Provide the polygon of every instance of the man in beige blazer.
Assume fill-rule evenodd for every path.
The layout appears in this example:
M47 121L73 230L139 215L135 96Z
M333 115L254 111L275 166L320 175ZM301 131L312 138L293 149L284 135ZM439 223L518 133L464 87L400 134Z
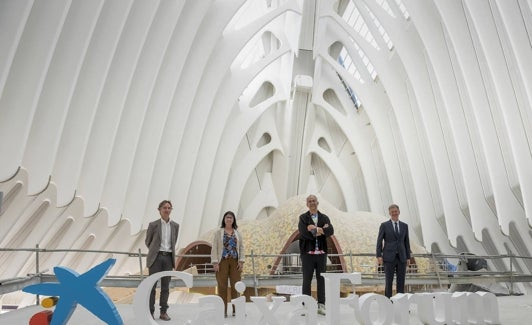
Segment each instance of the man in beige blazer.
M147 262L147 266L149 270L149 275L164 271L170 271L175 269L175 248L177 241L179 229L179 225L170 219L170 214L173 208L172 204L169 200L165 200L160 203L158 208L161 218L149 223L146 235L145 243L148 248ZM171 318L167 315L170 277L161 277L161 289L159 305L160 307L160 319L168 322ZM154 317L155 305L155 297L156 283L150 293L150 310L152 317Z

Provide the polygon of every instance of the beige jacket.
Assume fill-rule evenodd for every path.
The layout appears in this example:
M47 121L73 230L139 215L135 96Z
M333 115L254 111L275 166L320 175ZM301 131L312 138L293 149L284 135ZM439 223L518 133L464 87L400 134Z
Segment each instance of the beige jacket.
M223 244L224 228L219 228L215 233L213 237L211 253L211 262L213 265L219 263L222 258L223 250ZM237 253L239 262L244 262L245 258L245 254L242 236L240 234L235 228L234 232L237 239Z

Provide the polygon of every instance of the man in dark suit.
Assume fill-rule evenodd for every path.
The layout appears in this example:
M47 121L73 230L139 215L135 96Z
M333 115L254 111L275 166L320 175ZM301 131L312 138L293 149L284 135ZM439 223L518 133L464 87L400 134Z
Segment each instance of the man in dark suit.
M397 293L404 293L405 278L407 265L410 260L410 249L408 227L406 223L399 221L399 216L400 212L399 207L395 204L389 205L390 220L384 222L380 225L376 248L376 255L379 265L384 264L385 282L385 296L389 298L392 296L392 289L394 273L398 274L396 288Z
M149 223L146 235L145 243L148 248L147 265L150 275L163 271L170 271L175 269L175 248L178 236L179 226L176 222L170 220L170 214L173 208L172 204L169 200L165 200L160 203L158 208L161 218ZM168 322L171 318L167 315L170 277L162 277L160 281L161 285L160 299L159 303L160 309L160 319ZM156 283L150 293L150 310L152 317L154 317L155 303L155 297Z

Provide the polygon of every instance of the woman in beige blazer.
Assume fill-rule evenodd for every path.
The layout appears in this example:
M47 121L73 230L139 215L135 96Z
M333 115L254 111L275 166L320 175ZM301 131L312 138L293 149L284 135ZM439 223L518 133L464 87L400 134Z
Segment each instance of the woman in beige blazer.
M235 288L235 283L241 280L241 274L245 257L244 247L242 238L237 229L238 228L235 215L231 210L224 213L220 229L215 232L212 243L211 258L211 262L215 270L218 288L218 294L224 302L224 313L227 318L227 306L228 302L227 293L229 280L231 287L231 299L237 298L238 294ZM234 314L234 305L233 307L233 316Z

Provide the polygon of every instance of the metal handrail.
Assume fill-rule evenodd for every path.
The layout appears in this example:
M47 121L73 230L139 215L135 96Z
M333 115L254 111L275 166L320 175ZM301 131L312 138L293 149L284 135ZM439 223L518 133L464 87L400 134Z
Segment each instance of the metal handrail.
M513 259L532 259L528 256L517 256L509 252L505 255L476 255L472 256L460 254L455 255L441 254L411 254L414 258L428 258L435 266L434 273L429 272L419 273L407 273L407 280L411 281L427 279L427 283L433 283L434 275L438 285L441 287L446 284L453 283L464 283L462 278L469 278L473 275L489 275L498 277L503 280L509 279L510 285L510 291L513 295L513 282L527 282L532 281L532 275L515 273L513 265ZM30 281L35 281L35 277L43 278L48 270L40 271L39 253L68 252L74 252L122 255L129 257L135 257L139 259L139 272L138 276L120 277L121 281L125 278L134 281L142 281L144 277L142 258L148 255L140 250L136 252L72 249L51 249L41 248L37 244L35 248L0 248L0 251L32 252L36 254L36 273L25 278L16 278L0 280L0 294L5 293L8 285L13 284L15 291L20 289L21 284ZM462 259L467 258L483 259L510 259L510 270L501 272L487 271L477 271L473 273L463 272L450 272L444 269L441 263L445 258ZM295 269L291 270L290 274L280 274L270 275L258 274L256 270L256 260L264 258L293 257L300 254L257 254L253 251L245 257L251 259L252 273L243 275L255 289L257 295L257 287L266 282L271 283L265 280L285 279L289 282L294 279L298 279L300 274L298 271L299 265L294 265ZM369 272L362 272L363 279L371 283L382 282L382 277L375 265L363 265L374 270ZM353 257L373 257L374 253L354 253L350 252L346 254L328 254L329 257L349 256L350 270L354 270ZM209 263L200 263L203 267L204 274L197 276L205 280L207 285L212 283L210 272ZM210 254L191 254L179 255L175 257L200 257L209 258ZM328 264L337 268L341 264ZM112 281L113 276L106 277ZM450 278L451 274L455 278ZM447 274L446 278L442 277Z

